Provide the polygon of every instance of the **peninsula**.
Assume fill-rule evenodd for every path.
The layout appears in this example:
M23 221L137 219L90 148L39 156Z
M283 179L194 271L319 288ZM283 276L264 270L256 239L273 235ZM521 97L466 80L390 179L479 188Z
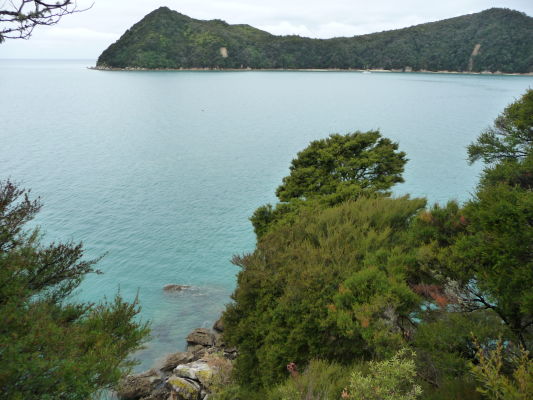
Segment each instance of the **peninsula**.
M150 13L124 33L121 38L104 51L98 59L96 69L314 69L377 69L403 71L489 72L516 73L533 73L533 18L523 13L509 9L493 8L481 12L395 30L358 36L327 39L314 39L297 36L277 36L248 25L231 25L221 20L206 21L194 19L165 7L161 7Z

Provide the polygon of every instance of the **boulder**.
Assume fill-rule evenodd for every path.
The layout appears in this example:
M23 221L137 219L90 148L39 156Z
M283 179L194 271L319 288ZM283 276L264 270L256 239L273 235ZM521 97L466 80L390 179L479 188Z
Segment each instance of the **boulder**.
M137 400L149 396L158 386L162 384L162 379L155 370L150 370L141 374L129 375L121 381L119 383L117 389L117 396L123 400Z
M213 327L213 331L214 330L218 332L223 332L224 330L224 325L222 317L221 317L214 323Z
M185 289L189 289L191 287L187 285L169 284L168 284L163 287L164 292L165 291L168 292L177 292L181 291Z
M175 368L180 364L185 364L194 361L198 358L191 352L179 352L168 355L163 362L161 368L160 366L160 371L167 372L171 371Z
M186 364L182 365L178 365L173 371L176 376L193 380L200 382L201 386L208 388L214 373L213 369L209 366L207 362L203 360L199 360Z
M215 337L213 333L212 333L207 329L203 328L199 328L194 330L187 336L186 340L189 345L198 345L210 347L214 345L215 341Z
M188 345L187 348L187 352L191 352L196 360L201 358L208 352L206 351L210 349L213 347L205 347L201 345Z
M224 348L225 346L226 345L222 334L218 333L215 333L214 338L215 336L215 341L214 346L218 348Z
M168 378L167 384L171 391L177 394L177 399L184 400L198 400L201 396L201 387L197 382L174 375Z

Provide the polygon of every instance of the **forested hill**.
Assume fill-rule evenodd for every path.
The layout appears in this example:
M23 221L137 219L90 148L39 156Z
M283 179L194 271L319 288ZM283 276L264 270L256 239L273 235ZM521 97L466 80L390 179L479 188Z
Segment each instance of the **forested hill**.
M533 18L517 11L495 8L472 14L401 29L347 38L313 39L296 36L276 36L248 25L230 25L221 20L202 21L191 18L162 6L146 16L124 33L121 38L102 53L97 62L97 67L124 68L242 68L265 69L375 69L490 72L522 73L533 72Z

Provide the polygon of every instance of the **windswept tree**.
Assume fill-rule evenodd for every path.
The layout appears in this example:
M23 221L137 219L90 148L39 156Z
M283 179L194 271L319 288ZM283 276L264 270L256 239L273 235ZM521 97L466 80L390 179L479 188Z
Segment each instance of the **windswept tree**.
M54 25L65 15L76 13L85 10L79 8L75 0L46 1L34 0L9 0L0 5L0 43L7 39L17 39L21 38L26 39L30 37L35 27L39 25Z
M405 152L398 152L398 145L387 138L382 138L379 131L357 132L345 135L332 134L328 138L311 142L309 146L299 153L290 165L290 173L283 181L276 191L276 195L283 203L294 199L306 199L322 195L330 195L342 193L349 193L356 194L363 190L385 191L395 184L403 181L402 175L406 161Z
M133 364L128 355L140 347L148 335L148 326L136 320L139 309L137 302L127 303L118 294L114 300L98 303L79 303L72 301L71 295L87 274L99 272L95 269L96 260L85 260L83 245L75 243L62 243L42 244L39 229L26 229L25 225L32 220L41 208L40 200L31 200L28 191L19 188L10 181L0 181L0 391L3 399L18 400L87 399L100 390L112 387Z
M332 134L327 138L313 141L292 160L289 175L285 177L276 191L276 195L280 201L275 207L269 204L258 208L250 219L259 238L273 223L292 214L303 207L313 206L318 203L330 205L334 205L346 200L358 198L362 194L389 194L388 190L395 184L403 182L402 174L407 161L406 154L398 150L398 144L382 136L378 130L365 132L358 131L344 135Z

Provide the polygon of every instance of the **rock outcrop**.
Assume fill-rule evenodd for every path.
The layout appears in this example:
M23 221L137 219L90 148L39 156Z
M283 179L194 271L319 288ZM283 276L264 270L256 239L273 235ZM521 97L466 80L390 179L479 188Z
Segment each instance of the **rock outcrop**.
M169 354L159 367L142 373L128 376L120 383L117 389L117 394L120 400L207 400L210 393L228 379L232 366L232 360L237 356L236 349L227 349L222 336L223 326L220 320L214 324L214 331L202 328L195 329L187 337L187 351Z

